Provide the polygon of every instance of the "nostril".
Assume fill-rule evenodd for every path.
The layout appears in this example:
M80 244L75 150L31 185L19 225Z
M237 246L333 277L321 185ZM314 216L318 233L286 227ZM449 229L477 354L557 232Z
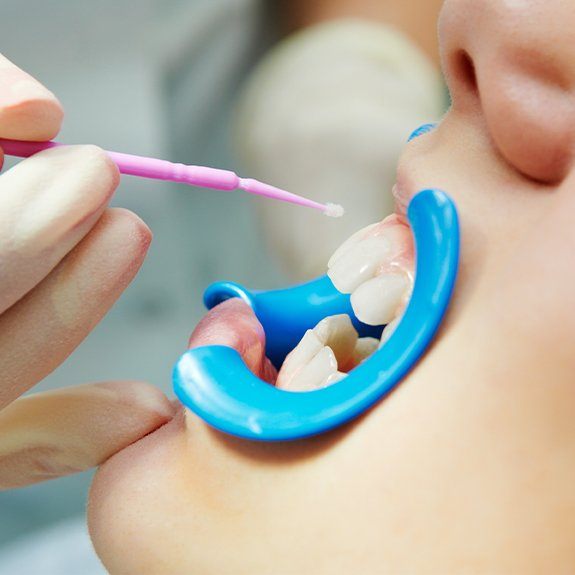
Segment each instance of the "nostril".
M478 89L476 71L474 63L472 58L466 50L461 50L456 53L454 60L456 77L473 93L477 93Z

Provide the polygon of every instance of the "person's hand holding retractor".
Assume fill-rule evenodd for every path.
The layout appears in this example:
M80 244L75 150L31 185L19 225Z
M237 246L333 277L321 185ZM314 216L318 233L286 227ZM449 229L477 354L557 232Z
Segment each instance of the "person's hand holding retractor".
M172 415L171 405L160 392L146 384L131 382L109 382L86 385L18 398L61 364L98 323L136 274L144 258L151 239L150 231L134 214L122 209L107 209L107 204L118 183L118 170L103 152L94 146L73 146L42 152L0 175L0 363L3 367L0 379L0 489L20 486L86 469L101 463L118 451L166 422ZM51 139L58 133L64 113L55 96L27 74L0 55L0 138L41 141ZM0 148L0 168L3 162L3 154Z

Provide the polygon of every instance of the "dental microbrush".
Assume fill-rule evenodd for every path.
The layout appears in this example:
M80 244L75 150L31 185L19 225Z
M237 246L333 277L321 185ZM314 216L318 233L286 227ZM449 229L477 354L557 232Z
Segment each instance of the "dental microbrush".
M340 205L329 203L323 204L286 191L254 179L241 178L232 171L207 167L174 163L164 160L122 153L107 151L108 155L117 166L122 174L166 181L171 181L223 191L232 191L239 190L273 199L319 210L329 217L340 217L344 214L344 210ZM0 148L8 155L25 158L47 149L63 146L64 144L52 141L40 142L0 139Z

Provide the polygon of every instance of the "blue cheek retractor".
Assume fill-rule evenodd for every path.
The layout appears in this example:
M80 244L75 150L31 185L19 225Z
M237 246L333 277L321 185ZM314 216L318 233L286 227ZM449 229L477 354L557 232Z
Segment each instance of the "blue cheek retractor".
M341 380L329 387L309 392L291 392L278 389L258 378L250 371L236 351L225 346L209 346L192 349L184 354L175 367L173 376L175 393L183 404L212 426L226 433L253 440L275 441L292 440L325 432L354 419L375 404L395 387L421 357L438 329L451 297L457 274L459 255L459 227L455 205L445 193L435 190L425 190L416 195L409 205L408 216L414 236L416 253L416 275L411 299L400 323L385 345ZM203 297L209 309L229 298L239 297L252 307L266 334L268 356L278 368L288 353L297 345L307 329L311 329L322 319L330 315L349 314L360 336L381 336L382 327L375 328L364 325L353 314L349 296L339 293L326 276L306 284L286 289L263 292L250 291L234 283L224 282L210 286Z

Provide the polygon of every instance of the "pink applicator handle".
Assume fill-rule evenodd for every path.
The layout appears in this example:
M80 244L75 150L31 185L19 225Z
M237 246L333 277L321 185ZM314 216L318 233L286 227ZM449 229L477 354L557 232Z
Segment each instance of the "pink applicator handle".
M319 210L328 216L338 217L343 214L343 209L333 204L322 204L275 187L252 179L243 179L231 171L207 167L181 164L159 159L108 151L107 153L117 166L122 174L130 175L166 181L172 181L224 191L232 191L240 189L250 193ZM42 142L23 141L0 139L0 146L8 156L28 157L47 149L63 146L64 144L52 141Z

